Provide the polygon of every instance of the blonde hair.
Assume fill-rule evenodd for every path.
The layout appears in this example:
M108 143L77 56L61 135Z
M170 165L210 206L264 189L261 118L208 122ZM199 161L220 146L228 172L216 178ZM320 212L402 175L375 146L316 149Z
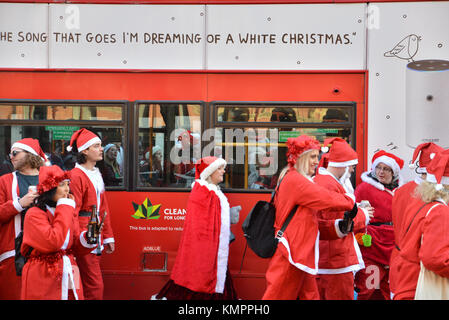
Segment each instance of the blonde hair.
M294 166L294 167L298 172L304 176L308 176L309 168L310 161L309 160L312 154L311 150L312 151L316 149L311 149L301 154L298 158Z
M449 202L449 186L447 185L443 185L443 189L439 190L435 190L435 185L437 184L426 181L422 181L419 186L415 189L415 194L422 199L423 202L429 203L438 199L443 199L446 203Z
M309 168L309 159L312 153L306 151L299 156L294 166L293 166L297 171L299 173L304 176L308 176ZM285 175L289 169L288 165L282 169L279 175L278 180L278 184L280 183L279 182ZM312 151L314 149L312 149L308 151Z

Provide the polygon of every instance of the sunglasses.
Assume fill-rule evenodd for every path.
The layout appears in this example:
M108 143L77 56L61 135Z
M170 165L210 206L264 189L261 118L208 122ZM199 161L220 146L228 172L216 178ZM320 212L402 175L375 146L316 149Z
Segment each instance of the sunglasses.
M25 151L21 150L15 150L13 151L8 155L11 157L11 158L16 156L18 154Z

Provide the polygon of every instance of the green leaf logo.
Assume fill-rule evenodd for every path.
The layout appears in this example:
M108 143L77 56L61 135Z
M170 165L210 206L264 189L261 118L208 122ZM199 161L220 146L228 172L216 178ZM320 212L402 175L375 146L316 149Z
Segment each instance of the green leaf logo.
M153 206L149 198L146 198L142 204L137 204L133 202L132 203L135 211L132 217L136 219L158 219L160 216L159 212L161 204L155 205Z

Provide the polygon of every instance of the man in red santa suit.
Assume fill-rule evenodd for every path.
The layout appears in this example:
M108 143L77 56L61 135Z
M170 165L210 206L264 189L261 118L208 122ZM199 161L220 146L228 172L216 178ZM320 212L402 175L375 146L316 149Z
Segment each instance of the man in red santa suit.
M333 240L320 240L320 256L317 282L320 293L321 300L353 300L354 294L354 272L365 268L359 246L352 231L348 236ZM327 165L319 166L318 173L314 179L315 183L326 188L327 190L337 192L342 194L349 193L353 193L350 177L358 160L357 154L346 141L340 138L331 138L324 141L324 148L331 144L330 152L322 156L322 160L326 158ZM364 229L368 223L373 211L373 207L369 206L364 208L359 208L357 215L354 219L354 233ZM328 220L343 219L345 211L323 210L318 212L318 218Z
M7 300L20 299L21 287L21 278L16 274L15 261L15 257L18 253L15 249L15 239L21 238L24 214L33 201L38 195L35 189L28 187L38 185L38 180L39 168L48 161L39 144L38 140L30 138L25 138L14 143L11 148L10 157L15 171L4 175L0 177L0 300Z
M427 172L431 162L439 153L445 150L434 143L422 143L416 148L413 155L412 164L416 171L421 177L417 176L414 181L409 182L395 191L392 210L393 217L393 221L395 228L395 243L396 245L391 257L390 276L390 286L392 290L394 300L413 300L415 297L415 293L420 267L417 251L420 247L420 243L418 243L419 233L422 229L422 222L431 205L423 201L419 193L421 183L430 184L427 182ZM433 191L433 186L426 186Z
M95 166L97 162L103 160L103 151L100 138L92 132L84 128L74 132L71 138L70 144L67 149L77 154L77 162L75 166L71 171L71 183L70 187L72 192L75 197L76 207L76 212L79 217L80 230L85 232L94 205L96 208L100 221L104 221L104 227L100 235L100 240L97 248L89 254L75 254L80 271L84 292L84 296L86 300L99 300L103 299L103 291L104 287L100 264L102 250L105 249L106 253L112 253L115 249L115 242L110 220L110 213L105 193L104 183L99 169Z
M365 244L361 243L361 251L366 268L357 272L355 278L355 282L359 300L381 299L390 300L390 292L388 280L389 276L389 266L390 258L394 245L394 236L391 212L392 200L395 189L403 183L399 173L403 165L403 160L393 154L380 150L373 155L371 171L362 173L361 178L363 182L356 187L355 191L355 195L358 202L365 200L369 202L374 209L374 216L370 221L366 229L366 233L363 237L370 237L371 243L365 240Z
M238 222L238 217L241 206L231 208L226 197L217 185L222 182L226 164L224 159L211 156L198 160L195 165L195 181L192 185L192 190L189 197L185 222L179 248L169 281L165 285L158 294L152 296L152 299L185 300L224 300L237 299L228 268L229 245L232 238L229 224Z
M287 143L288 150L287 154L288 168L281 173L279 185L274 201L276 209L275 227L276 233L280 229L291 210L297 205L297 210L279 241L277 249L271 260L266 273L267 287L262 299L271 300L275 299L290 300L300 299L305 300L319 300L319 294L315 278L318 271L319 249L319 239L339 239L338 229L343 233L348 233L348 226L353 222L340 219L333 221L326 220L320 222L317 216L317 211L329 209L340 211L351 211L351 219L357 214L357 208L353 196L329 191L313 182L311 177L314 173L318 164L318 160L320 145L317 139L304 135L296 138L288 138ZM341 222L346 222L344 226Z
M69 193L69 173L61 170L57 165L40 168L38 189L39 196L34 204L27 212L25 217L23 243L21 249L22 254L28 258L23 268L21 300L54 300L83 299L82 287L80 283L78 268L72 252L75 245L88 253L95 245L87 244L86 231L80 234L78 220L75 214L75 207L74 196Z

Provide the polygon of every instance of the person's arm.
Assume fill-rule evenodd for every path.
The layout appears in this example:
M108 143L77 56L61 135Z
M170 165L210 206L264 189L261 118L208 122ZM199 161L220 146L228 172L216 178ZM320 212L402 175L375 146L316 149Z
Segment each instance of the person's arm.
M419 254L420 259L426 268L445 278L449 278L449 208L444 205L440 204L434 207L424 220L423 229L422 242Z

